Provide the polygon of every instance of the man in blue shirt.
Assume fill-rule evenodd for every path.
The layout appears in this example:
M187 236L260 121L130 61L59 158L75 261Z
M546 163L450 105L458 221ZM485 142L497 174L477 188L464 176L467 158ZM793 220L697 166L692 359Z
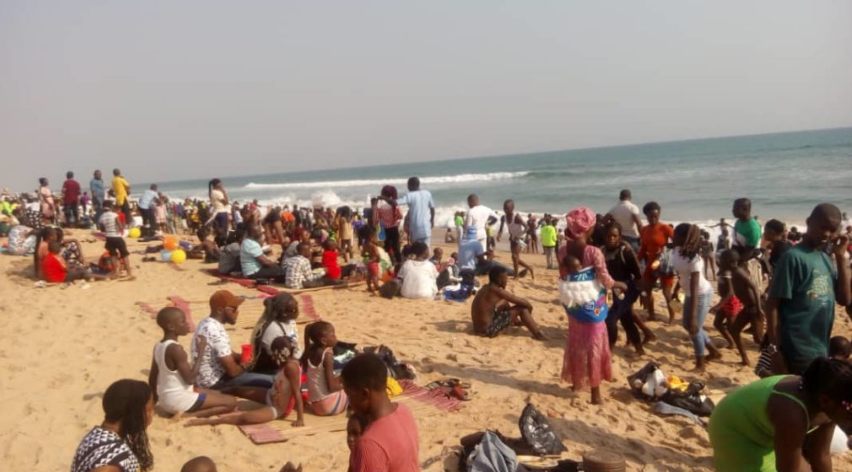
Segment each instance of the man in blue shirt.
M92 203L95 213L94 221L98 223L103 212L103 208L105 197L104 183L102 179L102 175L100 170L96 170L94 173L94 177L90 182L90 187L92 199Z
M150 228L156 228L155 205L159 203L158 198L158 188L156 184L152 184L149 189L144 192L138 203L138 205L143 221L143 226Z
M491 269L495 267L503 267L510 276L514 276L514 271L489 258L494 254L491 252L486 252L478 238L478 233L476 227L471 226L467 228L466 233L459 246L458 257L458 266L462 271L469 270L473 271L478 275L483 275L488 274Z
M435 207L431 193L429 191L420 189L420 180L416 177L411 177L408 181L408 188L409 192L404 196L396 200L395 203L384 197L378 197L395 205L407 205L409 209L408 215L410 236L413 242L422 242L429 246L431 242L431 231L434 226Z
M279 283L285 283L286 279L284 269L265 255L260 242L262 235L261 229L253 224L248 230L248 234L241 244L240 253L240 262L243 277L252 279L265 278L273 279Z

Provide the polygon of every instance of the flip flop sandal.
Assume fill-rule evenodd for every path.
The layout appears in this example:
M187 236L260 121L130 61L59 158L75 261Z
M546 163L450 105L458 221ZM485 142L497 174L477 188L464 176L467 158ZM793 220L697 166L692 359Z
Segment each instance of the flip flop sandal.
M455 387L456 385L460 386L464 389L466 390L471 388L471 383L469 382L459 380L461 379L455 378L451 378L446 381L446 386L451 387Z
M458 384L453 387L449 393L449 397L455 398L461 401L470 401L471 399L470 394Z

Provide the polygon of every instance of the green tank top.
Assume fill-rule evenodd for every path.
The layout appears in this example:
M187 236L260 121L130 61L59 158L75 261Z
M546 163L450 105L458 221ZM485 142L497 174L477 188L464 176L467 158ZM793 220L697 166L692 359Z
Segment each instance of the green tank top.
M763 379L740 388L730 393L717 405L710 419L709 432L714 451L714 461L718 470L722 472L751 470L774 471L774 448L775 428L768 415L767 405L771 395L778 395L788 398L798 405L807 413L807 409L803 402L794 396L783 392L775 391L775 385L790 376L774 376Z

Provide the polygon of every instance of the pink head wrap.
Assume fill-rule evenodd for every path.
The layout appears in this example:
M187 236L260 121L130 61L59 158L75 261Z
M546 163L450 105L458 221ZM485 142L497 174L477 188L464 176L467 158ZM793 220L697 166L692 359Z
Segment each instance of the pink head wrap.
M584 234L596 225L596 214L591 210L585 207L581 206L572 210L566 215L567 227L571 234L575 237Z

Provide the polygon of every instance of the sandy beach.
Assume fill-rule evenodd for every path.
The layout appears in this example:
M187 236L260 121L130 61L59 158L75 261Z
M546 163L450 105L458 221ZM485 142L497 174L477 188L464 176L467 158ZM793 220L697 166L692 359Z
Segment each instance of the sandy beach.
M524 256L536 269L536 280L509 281L509 290L532 301L535 315L549 341L535 342L524 329L514 328L494 340L471 336L470 301L462 304L428 300L384 299L370 295L362 287L311 292L316 312L336 327L338 339L363 345L385 344L393 349L399 359L414 365L420 375L419 384L451 376L472 382L472 399L457 413L418 408L421 465L425 471L456 470L459 437L489 428L517 437L517 419L527 400L548 415L569 450L567 457L579 460L585 451L601 448L623 453L632 471L712 471L711 449L705 429L684 418L655 416L648 405L631 397L625 378L651 360L657 361L667 374L705 381L713 398L719 400L727 391L756 379L751 368L740 366L735 351L729 350L702 375L692 375L691 345L681 325L651 324L660 340L647 346L647 356L637 357L624 344L623 331L614 353L614 382L603 385L604 406L590 406L588 392L574 394L559 380L567 322L564 311L557 301L556 272L544 270L544 256ZM0 288L0 314L4 322L5 341L0 349L0 395L3 407L0 416L0 462L4 471L67 471L79 439L102 419L101 394L110 383L121 378L147 380L153 346L162 336L152 317L136 304L143 301L158 309L168 303L167 297L177 295L190 302L191 314L196 323L208 314L207 298L222 287L238 295L257 297L261 292L231 284L216 287L201 261L188 261L178 268L162 262L141 262L142 255L131 256L137 280L93 283L88 290L79 286L35 288L31 278L23 276L31 270L32 258L0 256L0 270L6 277ZM218 462L220 471L276 471L286 461L303 464L306 471L346 471L348 454L343 431L297 436L286 443L255 446L234 426L186 428L180 423L158 415L148 431L157 471L176 471L189 458L206 454ZM228 327L234 350L247 341L253 321L261 314L261 299L244 302L237 326ZM850 337L852 325L839 308L834 333ZM834 471L852 471L852 455L834 458ZM101 254L103 242L83 243L87 258ZM130 251L143 249L145 245L128 239ZM753 363L757 358L756 346L746 341ZM71 237L91 239L89 232L75 231ZM499 260L509 265L509 254L501 251ZM708 331L717 343L722 341L712 326ZM307 414L307 425L317 419Z

